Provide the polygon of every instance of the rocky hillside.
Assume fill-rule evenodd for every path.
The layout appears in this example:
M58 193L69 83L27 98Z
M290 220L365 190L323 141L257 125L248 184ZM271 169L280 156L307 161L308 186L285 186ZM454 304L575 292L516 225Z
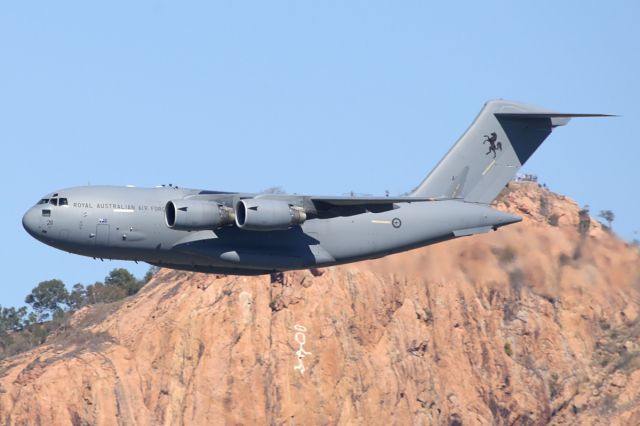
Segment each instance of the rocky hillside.
M466 238L377 260L315 271L290 272L272 284L270 277L217 276L162 270L139 294L120 303L83 308L43 346L0 362L0 424L164 424L169 425L192 424L360 424L365 425L410 424L640 424L640 320L640 253L593 222L584 237L577 232L579 207L572 200L549 192L531 183L511 183L497 206L524 216L525 221L489 234Z

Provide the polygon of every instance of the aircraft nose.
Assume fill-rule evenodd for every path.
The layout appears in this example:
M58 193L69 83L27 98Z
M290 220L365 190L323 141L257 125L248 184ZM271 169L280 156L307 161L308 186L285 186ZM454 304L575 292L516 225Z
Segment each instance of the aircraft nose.
M38 219L37 213L35 209L31 207L24 215L22 219L22 223L25 230L31 235L35 237L37 235Z

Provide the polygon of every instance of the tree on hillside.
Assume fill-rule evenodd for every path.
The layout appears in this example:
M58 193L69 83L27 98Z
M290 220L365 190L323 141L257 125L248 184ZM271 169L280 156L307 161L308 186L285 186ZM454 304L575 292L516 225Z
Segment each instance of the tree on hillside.
M587 235L589 230L591 221L589 213L589 205L585 205L578 213L579 218L578 229L579 233L583 237Z
M109 273L105 278L104 282L97 282L86 287L84 296L85 304L109 303L120 300L126 297L137 293L152 276L156 270L151 268L143 280L139 280L125 268L116 268ZM78 288L79 293L82 290Z
M87 292L85 288L81 283L77 283L72 287L72 291L69 294L68 301L69 309L76 310L87 304Z
M56 317L64 312L64 307L69 305L68 300L69 294L61 280L55 279L44 281L39 283L25 299L25 303L29 304L38 314L38 321L46 320L49 316Z
M0 307L0 360L8 356L22 352L45 342L49 335L60 327L70 313L81 308L86 305L115 302L135 293L151 279L160 268L151 267L143 280L137 280L128 270L120 268L112 270L103 282L97 282L86 287L82 284L76 283L69 292L62 281L56 279L40 282L24 300L32 307L8 308Z
M599 214L599 217L603 218L608 224L608 228L612 230L612 222L613 222L615 218L615 214L610 210L601 210Z
M127 269L121 268L113 269L105 279L104 284L107 286L114 286L120 288L124 290L127 296L137 293L144 283L137 280L134 275L130 273Z
M106 285L101 282L97 282L86 287L86 304L110 303L127 297L127 291L123 288L116 285Z
M0 306L0 335L7 331L16 331L21 329L24 325L27 314L27 308L23 306L23 307L17 309L14 307L4 307L4 308Z
M160 269L159 267L155 266L151 266L145 275L142 281L143 281L144 284L148 283L157 273Z

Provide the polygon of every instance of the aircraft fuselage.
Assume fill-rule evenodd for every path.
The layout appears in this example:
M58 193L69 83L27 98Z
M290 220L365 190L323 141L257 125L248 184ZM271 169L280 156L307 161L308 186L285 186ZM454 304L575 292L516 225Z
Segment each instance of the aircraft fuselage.
M572 117L605 116L601 114L580 114L560 113L523 103L494 99L486 103L472 124L428 175L409 195L400 197L344 197L304 195L235 193L166 187L148 188L91 186L63 189L47 195L24 215L23 226L35 238L56 248L95 258L133 260L173 268L217 273L254 274L332 265L379 257L446 240L481 233L519 221L520 217L495 210L489 206L504 187L556 127L566 125Z
M519 221L518 217L497 211L485 205L464 202L460 200L422 201L392 204L392 208L377 212L367 211L352 215L320 218L320 212L303 223L284 230L257 231L241 229L233 224L205 230L182 230L169 228L165 215L166 204L171 200L202 198L232 208L242 199L252 199L257 194L226 193L169 187L147 188L96 186L86 186L59 190L47 195L24 215L23 226L33 237L51 246L73 253L96 258L141 261L156 265L195 271L243 274L259 274L285 270L325 266L379 257L445 240L488 230ZM296 196L279 196L289 200Z

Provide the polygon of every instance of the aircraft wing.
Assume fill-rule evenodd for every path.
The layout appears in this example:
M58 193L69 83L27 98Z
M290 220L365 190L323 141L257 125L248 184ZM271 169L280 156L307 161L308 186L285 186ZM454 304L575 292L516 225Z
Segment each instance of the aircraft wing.
M380 212L392 210L398 208L397 204L406 203L437 201L451 198L425 197L413 197L409 196L393 197L351 196L310 196L290 194L256 194L228 193L224 194L204 191L199 194L189 197L228 203L232 203L236 200L249 198L282 200L305 208L306 212L321 218L328 218L342 216L350 216L370 212Z
M398 203L407 203L418 202L435 201L440 200L437 198L411 197L371 197L367 196L363 197L359 196L351 197L353 196L344 196L340 197L332 196L311 196L310 199L315 204L326 204L334 206L356 206L379 205L386 205Z
M369 212L378 213L392 210L398 208L397 204L406 203L436 201L438 198L424 197L380 197L344 196L340 197L330 196L311 196L307 198L313 206L319 218L328 218L342 216L351 216Z

